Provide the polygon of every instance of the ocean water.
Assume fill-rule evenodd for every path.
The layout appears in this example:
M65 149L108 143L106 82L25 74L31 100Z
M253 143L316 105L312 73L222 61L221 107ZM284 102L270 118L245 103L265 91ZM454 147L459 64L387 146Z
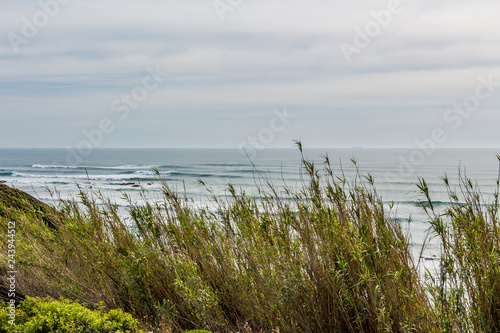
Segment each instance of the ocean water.
M198 179L202 179L217 196L225 196L228 182L252 195L257 195L254 185L263 183L259 172L269 178L279 189L284 183L293 188L300 188L302 180L299 149L269 149L245 152L234 149L96 149L78 162L71 158L65 149L0 149L0 181L29 193L46 202L55 203L48 190L58 193L64 199L72 198L77 200L78 186L88 189L99 190L125 208L127 204L123 197L124 193L138 200L142 185L148 191L152 200L161 195L160 181L151 169L156 167L169 186L193 199L196 205L207 204L209 196L205 188L199 184ZM459 167L480 186L485 200L490 200L496 189L499 166L496 154L500 153L500 149L444 149L432 150L388 149L304 149L304 156L321 167L324 160L323 155L328 154L335 173L340 176L342 171L348 177L352 177L357 170L350 160L356 158L361 174L370 174L374 177L377 191L388 204L394 201L395 213L399 221L406 224L405 220L411 217L410 231L416 254L419 250L429 226L426 217L418 203L420 197L417 188L418 177L424 177L431 190L432 197L438 205L445 207L448 201L446 189L441 179L446 173L454 187L458 184ZM439 253L439 244L431 242L425 252L426 257Z

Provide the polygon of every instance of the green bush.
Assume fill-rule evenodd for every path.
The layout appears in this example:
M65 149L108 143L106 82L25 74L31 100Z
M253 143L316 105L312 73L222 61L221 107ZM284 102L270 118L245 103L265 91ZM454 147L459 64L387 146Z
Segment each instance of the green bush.
M93 311L79 303L64 299L59 301L48 298L43 299L27 297L20 305L16 307L14 325L10 322L12 318L9 315L10 310L7 303L3 303L0 309L0 333L7 332L39 333L48 332L69 332L104 333L131 332L138 333L143 331L138 328L138 322L131 315L120 310L112 310L107 313L101 309Z

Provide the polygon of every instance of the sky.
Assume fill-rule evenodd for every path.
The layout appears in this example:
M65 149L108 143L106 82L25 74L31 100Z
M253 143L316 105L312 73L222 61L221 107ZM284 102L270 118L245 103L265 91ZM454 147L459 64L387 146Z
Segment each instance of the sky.
M0 148L60 148L75 149L110 148L233 148L253 146L259 148L293 147L293 140L301 140L306 147L331 148L500 147L500 99L500 2L491 0L400 1L277 0L81 0L0 0Z

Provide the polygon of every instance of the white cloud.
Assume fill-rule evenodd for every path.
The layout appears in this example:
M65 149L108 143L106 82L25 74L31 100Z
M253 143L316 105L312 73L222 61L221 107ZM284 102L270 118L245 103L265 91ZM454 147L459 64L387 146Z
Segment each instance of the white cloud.
M371 12L386 9L389 1L358 1L354 3L322 0L306 1L298 0L244 1L220 21L211 1L152 0L141 2L129 0L87 1L71 1L61 7L57 15L15 54L7 37L8 33L22 34L23 16L30 20L40 9L36 2L10 2L4 5L0 20L0 68L0 116L18 130L13 133L0 132L1 145L8 146L23 136L22 145L66 146L74 144L75 133L107 116L111 102L121 93L126 93L141 81L147 65L159 64L170 76L140 107L141 121L120 124L135 134L108 142L110 146L149 146L175 114L177 141L197 145L189 136L194 132L213 138L205 142L218 146L235 147L242 120L254 113L263 123L272 108L285 105L301 114L298 122L285 137L308 138L319 146L323 137L335 136L335 145L346 146L365 145L375 142L382 146L393 146L395 134L407 146L426 128L436 127L441 115L452 103L470 94L477 82L477 77L492 74L500 81L500 24L496 17L500 4L491 0L467 1L442 1L434 3L402 2L402 13L393 16L388 26L347 63L339 47L340 42L354 43L355 27L363 29L373 18ZM500 116L486 111L474 116L466 135L482 132L481 121L498 122ZM212 121L219 130L233 133L227 138L210 135L210 129L194 118L208 113L213 114ZM69 130L60 135L44 136L42 128L57 131L62 121ZM396 125L415 127L410 131L393 130ZM488 103L488 107L498 104L499 91ZM157 134L148 137L146 128ZM463 138L449 143L462 144ZM362 142L350 144L355 139Z

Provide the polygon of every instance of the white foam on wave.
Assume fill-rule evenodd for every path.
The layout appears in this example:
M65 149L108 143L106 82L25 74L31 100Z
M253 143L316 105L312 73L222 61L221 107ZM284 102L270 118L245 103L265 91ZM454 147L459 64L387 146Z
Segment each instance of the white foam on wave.
M113 169L125 169L123 170L132 169L141 170L143 169L152 170L150 169L155 168L158 166L152 165L124 165L120 166L104 167L102 168Z
M67 185L72 183L73 182L68 182L62 181L58 182L53 180L51 181L40 179L35 180L31 178L15 178L10 180L9 181L8 179L7 184L18 185L30 185L30 189L34 186L41 186L45 187L48 185L57 185L57 187L67 186Z
M38 164L34 164L33 163L32 168L43 169L109 169L128 170L132 169L133 170L141 170L145 169L149 170L157 166L153 165L132 165L110 166L78 166L56 165L48 165Z
M145 178L150 178L149 175L133 174L123 175L125 174L119 175L88 175L90 176L84 175L38 175L15 172L12 175L12 177L17 178L25 178L48 179L70 179L68 180L77 179L103 181L112 181L129 180L133 180Z
M32 168L45 169L57 169L55 168L64 169L76 169L80 167L76 166L72 166L54 165L46 165L38 164L34 164L33 163Z
M136 171L134 174L142 175L147 176L154 176L158 175L154 172L152 171L148 171L142 170L140 171ZM158 173L161 174L159 175L166 176L171 175L175 171L163 171Z

